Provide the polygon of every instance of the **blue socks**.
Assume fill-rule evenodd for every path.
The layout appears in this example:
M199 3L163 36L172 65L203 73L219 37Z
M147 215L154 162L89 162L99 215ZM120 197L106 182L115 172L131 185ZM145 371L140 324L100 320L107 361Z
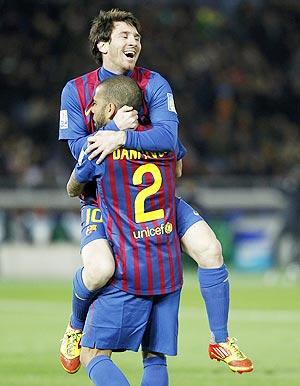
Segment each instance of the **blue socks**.
M229 291L228 272L224 263L220 268L211 269L203 268L198 268L198 278L200 285L200 289L205 302L208 318L210 329L216 343L225 342L228 336L228 331L227 327L228 323L229 303Z
M89 307L94 299L95 294L99 291L91 291L87 289L83 281L82 276L82 267L76 271L73 281L72 313L70 320L71 325L74 329L78 329L83 330L85 322Z
M95 357L91 360L86 368L89 377L94 384L94 385L99 386L105 385L106 386L130 386L129 382L121 371L112 361L109 357L103 355Z
M144 371L141 386L168 386L168 375L166 359L165 357L161 357L155 356L157 357L151 357L143 360L144 367Z

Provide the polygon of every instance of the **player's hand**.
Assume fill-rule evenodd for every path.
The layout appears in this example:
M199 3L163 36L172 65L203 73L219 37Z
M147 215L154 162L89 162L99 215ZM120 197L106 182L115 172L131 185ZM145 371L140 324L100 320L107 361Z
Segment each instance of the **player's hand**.
M118 128L122 131L123 130L133 129L133 130L137 128L138 124L138 113L137 111L133 109L133 107L125 105L117 111L116 115L114 116L113 120Z
M117 149L125 144L126 140L126 131L114 131L104 130L102 131L98 131L95 135L88 137L87 141L88 141L89 145L85 151L86 154L90 154L88 158L90 161L99 155L100 156L95 163L99 164L103 161L105 157Z

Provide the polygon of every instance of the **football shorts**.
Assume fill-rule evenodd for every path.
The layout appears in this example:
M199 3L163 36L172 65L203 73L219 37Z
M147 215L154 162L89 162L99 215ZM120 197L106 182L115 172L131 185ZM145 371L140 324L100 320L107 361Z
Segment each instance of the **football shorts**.
M85 347L118 351L123 351L128 350L137 351L141 345L144 351L151 351L161 353L167 355L177 355L178 314L181 289L165 295L143 296L138 296L130 294L111 285L104 288L99 296L90 307L84 327L81 345Z

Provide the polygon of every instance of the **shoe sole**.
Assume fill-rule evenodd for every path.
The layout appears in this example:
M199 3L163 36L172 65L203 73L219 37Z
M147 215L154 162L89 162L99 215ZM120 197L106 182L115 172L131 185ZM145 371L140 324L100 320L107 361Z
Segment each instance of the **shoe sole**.
M213 357L215 358L210 357L210 359L215 360L219 362L224 362L229 368L232 372L241 374L251 372L253 371L253 366L251 367L238 368L230 366L226 361Z

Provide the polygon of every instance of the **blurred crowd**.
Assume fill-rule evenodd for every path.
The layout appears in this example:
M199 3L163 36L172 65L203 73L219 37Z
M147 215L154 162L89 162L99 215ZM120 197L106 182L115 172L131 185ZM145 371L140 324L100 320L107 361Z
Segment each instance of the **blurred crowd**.
M300 94L300 1L245 1L241 0L221 1L98 1L94 0L60 1L0 1L1 20L0 25L0 69L1 91L0 124L0 187L19 187L64 186L68 175L74 163L65 145L57 142L60 94L65 82L96 67L89 53L88 34L92 18L102 9L118 7L132 10L143 24L143 49L139 64L159 72L169 80L174 91L176 105L180 118L180 135L188 150L184 165L184 174L208 177L240 176L269 178L282 176L296 164L300 162L300 133L299 126Z

